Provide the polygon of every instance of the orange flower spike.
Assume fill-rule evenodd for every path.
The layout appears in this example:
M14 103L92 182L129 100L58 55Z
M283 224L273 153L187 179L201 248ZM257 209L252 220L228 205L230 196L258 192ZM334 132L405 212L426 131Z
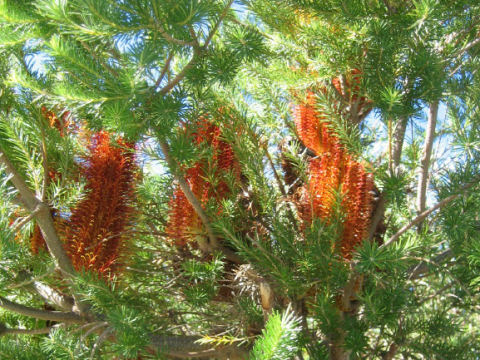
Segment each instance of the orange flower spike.
M212 162L199 161L192 167L186 170L185 175L185 179L192 192L203 206L212 198L219 200L225 198L231 191L226 182L222 179L226 172L233 171L238 174L238 180L240 177L239 164L235 159L231 145L221 139L221 129L216 125L202 117L198 121L196 130L193 134L193 144L198 145L205 143L213 150ZM178 187L174 192L172 199L170 201L170 209L169 218L166 231L169 236L175 243L177 247L184 247L193 234L201 230L202 225L200 220L181 190ZM207 178L209 166L214 166L216 177L220 180L215 184L209 183Z
M77 270L81 268L90 269L102 275L110 276L118 267L116 262L121 254L121 249L124 243L123 233L133 212L133 208L130 203L133 197L134 189L135 171L134 156L130 150L134 146L121 140L115 145L111 144L110 135L105 132L96 133L89 148L91 152L85 163L84 174L86 178L88 194L73 210L66 231L66 248ZM106 267L107 262L115 265L110 266Z
M314 108L315 97L314 99L314 93L310 92L307 95L306 103L295 106L295 123L298 135L306 147L307 147L314 151L318 156L322 151L322 142L320 138L320 134L321 126L318 115Z
M30 248L33 255L38 254L40 249L46 250L47 248L45 240L38 225L39 224L35 224L33 232L30 239Z

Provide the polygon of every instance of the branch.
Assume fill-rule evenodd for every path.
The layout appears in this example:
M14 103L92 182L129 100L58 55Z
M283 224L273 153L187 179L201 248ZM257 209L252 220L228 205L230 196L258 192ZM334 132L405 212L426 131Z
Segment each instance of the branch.
M389 346L389 350L382 356L382 360L392 360L396 354L398 349L398 346L394 343L393 343Z
M411 228L421 222L434 211L444 206L461 196L461 194L456 194L448 197L436 204L436 205L421 213L408 224L403 227L386 242L380 247L384 247L388 246L400 238L401 234L402 235Z
M400 164L401 157L406 129L408 121L408 117L404 116L398 120L393 131L392 138L392 157L393 169L397 174L397 170Z
M81 323L85 322L84 318L73 312L63 312L42 310L26 306L12 302L5 298L0 297L0 307L13 312L38 319L54 321L66 323Z
M174 51L170 52L167 58L159 76L154 86L154 89L157 89L164 77L168 70L169 70L170 64L173 58L173 52Z
M477 38L473 40L467 44L454 55L456 57L461 57L462 55L473 47L480 43L480 37L477 37Z
M174 37L168 33L161 27L157 27L158 31L163 38L169 42L173 44L184 46L195 46L197 41L193 40L189 41L178 39Z
M437 119L439 102L436 101L430 104L430 109L429 113L424 146L422 158L420 163L417 196L417 207L419 213L425 211L426 197L427 183L428 177L428 173L434 138L435 138L435 130Z
M43 298L64 310L71 311L74 305L74 299L71 297L60 293L47 285L42 283L38 281L34 281L31 288Z
M40 198L41 198L41 201L45 201L47 193L47 188L49 183L48 168L48 162L46 146L44 129L42 127L41 129L41 145L42 165L44 174L43 175L43 180Z
M66 311L72 311L74 304L74 300L72 297L62 294L56 290L37 280L41 277L31 278L30 274L25 271L20 271L17 276L17 279L22 280L20 283L8 287L8 289L18 288L22 288L40 295L46 301L53 304L62 309ZM53 271L47 273L42 275L41 278L51 274Z
M10 335L32 335L43 334L47 334L51 331L53 327L48 327L36 329L14 329L5 327L5 325L0 323L0 338L1 336Z
M430 270L430 265L439 265L453 256L453 253L451 249L447 249L441 253L436 256L432 261L426 262L428 261L423 261L416 265L410 268L411 269L407 272L409 280L413 280L421 278L426 272Z
M204 358L208 359L212 358L219 359L241 360L247 357L249 349L245 346L238 346L233 344L215 347L207 344L199 344L198 341L202 337L194 336L159 336L153 335L151 338L150 348L156 352L165 354L169 357L173 357L177 359L181 359Z
M452 282L445 285L445 286L438 290L434 293L423 299L416 304L417 307L419 307L423 305L425 303L441 294L452 287L453 287L454 283L455 282Z
M459 193L449 196L427 210L421 213L408 224L403 227L386 242L380 247L388 246L400 238L401 234L402 235L411 228L421 222L434 211L441 208L459 197L463 195L463 193L475 185L477 185L479 180L480 180L480 176L476 176L471 182L465 185L461 188Z
M214 233L207 215L204 210L201 204L191 190L190 187L183 177L177 174L173 174L178 183L182 191L200 219L206 230L208 237L207 245L200 243L198 245L202 251L211 252L215 250L220 250L225 256L229 260L236 263L243 263L242 259L235 253L232 250L222 247L219 243ZM167 163L170 169L174 169L175 165L169 153L169 147L165 140L159 138L158 140Z
M35 213L35 218L40 228L50 254L61 271L69 276L75 276L75 270L70 259L64 249L63 244L56 231L49 206L36 197L32 190L28 186L24 180L11 163L4 152L0 148L0 164L3 164L8 175L10 175L10 180L19 193L21 201L29 212ZM80 301L76 301L78 308L80 312L87 313L88 307Z
M20 221L12 228L12 232L15 233L16 233L22 229L24 225L31 221L38 212L38 210L31 211L29 215L25 217Z
M379 194L379 199L376 205L374 214L373 214L367 238L369 241L372 240L375 234L378 225L384 216L386 208L386 201L385 197L383 193Z
M182 176L174 174L175 178L179 184L180 187L189 202L192 206L202 222L207 232L210 244L214 249L218 243L210 224L208 217L199 201L193 193L190 188L190 187ZM166 161L170 169L175 169L175 165L172 158L170 156L169 147L166 141L162 139L158 139L163 153Z
M159 92L160 95L165 95L177 85L185 76L188 70L194 65L197 60L197 58L202 52L199 48L195 48L192 57L188 63L184 67L171 81L162 88Z
M7 173L11 176L10 180L19 192L23 203L28 211L35 212L35 217L41 229L49 250L49 251L61 270L69 275L73 275L75 272L73 266L64 249L61 241L55 229L48 205L47 205L35 196L32 190L27 185L22 177L10 162L4 152L0 149L0 164L3 164Z
M202 48L205 50L208 46L214 35L218 29L221 23L224 19L228 13L228 11L232 5L233 4L234 0L229 0L228 4L227 4L219 18L217 22L212 29L209 34Z
M165 95L177 85L185 76L188 70L194 65L197 60L198 56L202 55L207 48L213 38L221 23L224 19L228 13L229 9L233 3L234 0L230 0L226 7L224 9L217 22L212 29L206 39L204 43L201 47L194 46L194 51L192 57L188 63L184 67L175 77L175 78L159 91L159 95ZM190 45L196 45L195 41Z

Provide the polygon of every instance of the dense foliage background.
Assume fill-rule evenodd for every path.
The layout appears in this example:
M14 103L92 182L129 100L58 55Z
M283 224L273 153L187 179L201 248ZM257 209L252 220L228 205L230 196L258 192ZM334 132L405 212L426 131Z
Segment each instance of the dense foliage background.
M284 0L4 0L0 1L0 357L4 359L448 359L477 359L480 352L479 304L480 266L480 106L480 6L476 0L341 0L319 1Z

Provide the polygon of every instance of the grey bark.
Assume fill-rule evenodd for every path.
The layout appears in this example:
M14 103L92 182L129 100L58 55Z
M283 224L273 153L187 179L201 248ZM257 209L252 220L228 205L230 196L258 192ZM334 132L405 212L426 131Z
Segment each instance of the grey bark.
M424 212L426 205L426 194L430 162L433 145L433 143L435 136L435 131L438 113L439 102L435 100L430 106L424 146L423 152L420 164L419 171L418 185L417 192L417 208L419 213Z
M38 319L45 320L55 321L65 323L81 323L86 322L84 318L73 312L63 312L42 310L30 307L25 306L11 301L5 298L0 297L0 307L13 312Z

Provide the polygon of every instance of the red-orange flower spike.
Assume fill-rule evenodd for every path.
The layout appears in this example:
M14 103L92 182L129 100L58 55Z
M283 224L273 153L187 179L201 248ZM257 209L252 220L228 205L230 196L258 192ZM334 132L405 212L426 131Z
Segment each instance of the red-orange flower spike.
M235 158L231 145L221 139L221 132L219 127L202 117L198 122L196 131L193 135L193 143L199 145L206 143L213 151L213 155L210 163L206 161L199 161L185 172L185 179L193 193L203 206L211 199L222 200L231 194L232 191L225 180L226 173L233 172L236 178L240 179L240 168L238 162ZM194 235L202 230L201 222L193 208L188 201L181 189L176 188L169 203L170 211L166 232L175 243L176 247L184 247ZM219 181L212 185L207 179L209 166L213 166L215 178Z
M344 228L340 247L342 255L349 259L354 248L366 237L371 215L373 180L371 174L367 174L364 167L343 150L338 138L328 127L327 123L318 112L314 110L314 97L312 93L307 94L308 103L298 106L295 113L297 132L304 145L314 151L317 156L309 161L309 182L307 188L301 189L298 195L299 201L299 211L304 222L311 222L313 216L320 218L328 222L335 204L335 192L340 191L343 198L342 205L345 212Z
M346 211L346 218L344 224L344 230L341 249L344 256L349 257L355 246L359 245L366 236L368 232L368 227L370 223L372 196L371 192L373 189L373 179L371 175L367 173L362 165L357 162L352 161L348 166L342 191L344 193L343 204Z
M45 240L38 225L39 224L35 224L33 232L30 238L30 248L32 253L37 255L40 249L46 250L47 248Z
M109 133L100 131L93 136L89 155L85 160L83 172L87 181L86 189L88 193L77 205L73 210L65 230L66 241L65 246L76 270L84 269L94 271L104 276L110 276L118 269L120 256L125 245L124 231L129 225L133 212L132 202L134 195L134 188L136 167L133 153L134 145L120 139L114 144Z
M306 102L295 107L295 123L298 135L306 147L312 150L317 154L322 153L322 142L320 138L321 129L321 125L318 114L314 108L315 100L315 96L312 92L308 92L307 95Z
M60 120L55 113L55 112L49 110L44 106L42 106L41 111L42 115L48 122L50 127L52 128L56 128L59 132L62 137L63 137L65 133L65 129L67 129L69 124L68 123L67 118L70 113L69 111L65 112L61 118Z

